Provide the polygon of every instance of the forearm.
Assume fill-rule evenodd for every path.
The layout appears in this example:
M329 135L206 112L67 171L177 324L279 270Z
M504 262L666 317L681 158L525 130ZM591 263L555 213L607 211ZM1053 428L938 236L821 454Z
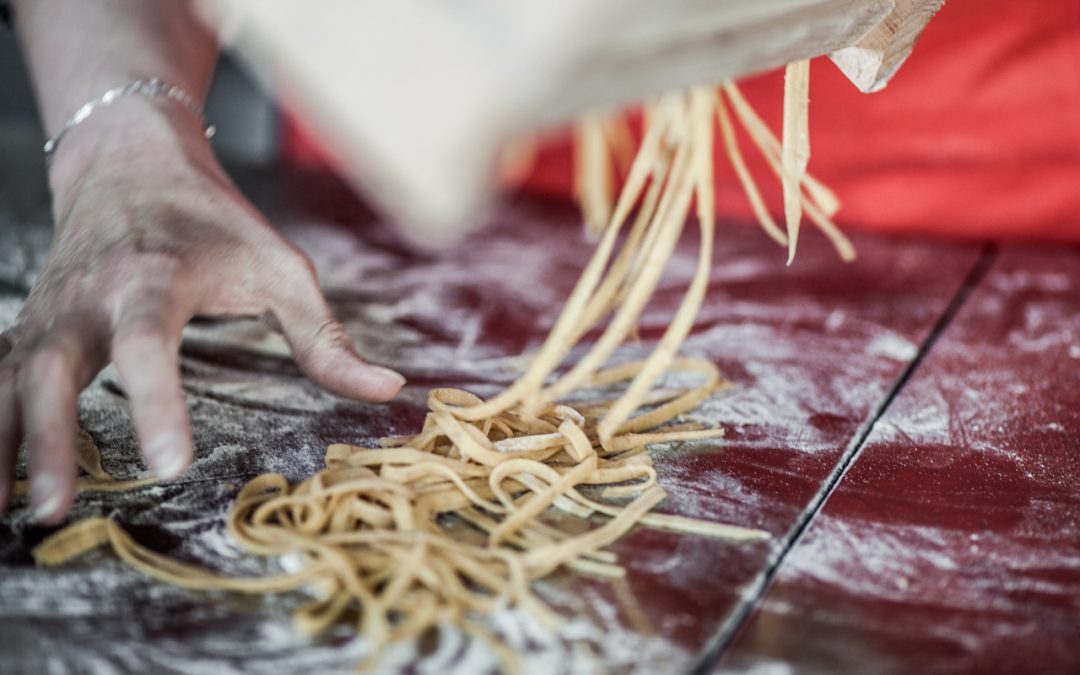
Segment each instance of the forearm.
M217 54L216 40L197 19L188 0L14 0L13 5L17 33L29 68L46 134L54 135L80 106L113 88L141 78L156 77L180 86L202 103ZM116 102L109 111L99 111L68 136L57 151L56 164L50 177L55 191L95 153L95 141L108 138L111 130L123 130L129 143L137 144L148 102L135 100ZM196 128L200 121L188 112L189 124ZM159 109L168 104L153 102ZM178 111L165 111L169 114L184 115Z

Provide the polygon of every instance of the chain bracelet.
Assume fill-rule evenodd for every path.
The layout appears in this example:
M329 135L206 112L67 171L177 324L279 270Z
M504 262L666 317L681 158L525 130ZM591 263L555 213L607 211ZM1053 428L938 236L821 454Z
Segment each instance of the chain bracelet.
M203 107L184 89L156 78L134 80L126 85L108 90L99 97L82 105L57 133L47 140L43 147L46 166L48 167L59 143L68 132L91 116L97 109L108 105L121 98L131 95L141 95L149 98L164 97L180 104L198 116L205 128L205 135L208 140L214 136L216 128L206 121Z

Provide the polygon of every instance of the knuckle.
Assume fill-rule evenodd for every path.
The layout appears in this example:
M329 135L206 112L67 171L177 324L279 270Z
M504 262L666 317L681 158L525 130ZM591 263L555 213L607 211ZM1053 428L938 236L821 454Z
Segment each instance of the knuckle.
M178 277L171 267L154 256L143 256L138 259L127 261L125 270L108 284L106 303L111 305L121 319L127 317L137 319L145 315L152 316L161 312L172 300L179 283Z
M320 381L332 376L335 374L332 364L332 360L325 354L315 349L307 349L296 354L296 360L305 376L310 379L316 381Z
M351 348L351 341L344 326L340 322L335 319L330 319L325 322L315 331L315 341L333 347Z
M311 341L294 341L291 346L294 358L306 371L317 367L322 362L326 360L321 357L321 351L317 342Z
M278 268L269 287L269 306L276 313L293 318L318 316L324 314L326 306L315 268L312 262L301 254L297 253Z
M142 321L122 327L115 335L112 346L112 355L114 359L118 356L143 353L171 348L172 341L167 332L158 324L148 321Z
M311 338L294 348L296 360L308 375L318 380L336 376L343 352L355 357L355 350L344 326L338 321L331 319L322 324L315 332L310 334Z
M317 271L312 261L303 253L297 249L289 248L281 257L278 263L279 272L288 287L297 282L302 282L318 286ZM309 287L303 290L310 290Z

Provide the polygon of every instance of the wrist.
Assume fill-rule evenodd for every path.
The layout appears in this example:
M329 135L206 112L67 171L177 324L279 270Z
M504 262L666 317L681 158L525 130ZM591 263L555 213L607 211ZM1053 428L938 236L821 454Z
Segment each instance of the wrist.
M61 213L86 176L100 169L136 175L144 168L166 157L213 161L203 121L197 112L168 98L132 95L119 98L95 111L68 131L54 149L47 168L49 184L53 197L55 214Z

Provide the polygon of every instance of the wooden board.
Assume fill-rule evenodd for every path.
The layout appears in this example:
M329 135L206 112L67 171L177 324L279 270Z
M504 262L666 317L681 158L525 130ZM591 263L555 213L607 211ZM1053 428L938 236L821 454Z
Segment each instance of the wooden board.
M534 127L566 120L589 108L637 101L663 91L716 82L836 50L857 42L895 8L894 0L597 0L549 0L539 3L474 0L465 3L442 0L323 0L317 8L296 0L205 0L201 5L227 45L231 45L324 136L354 184L397 219L419 243L437 247L464 234L487 199L495 156L506 139Z

